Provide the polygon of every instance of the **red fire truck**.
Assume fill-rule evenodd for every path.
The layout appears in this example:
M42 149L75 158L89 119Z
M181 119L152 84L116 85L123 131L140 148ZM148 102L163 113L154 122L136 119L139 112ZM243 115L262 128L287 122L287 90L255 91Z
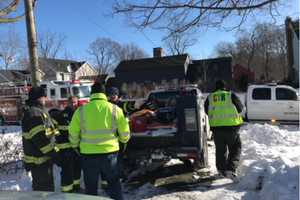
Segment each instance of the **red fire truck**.
M91 89L92 81L77 80L73 81L43 81L38 84L45 89L48 99L46 103L46 108L50 111L63 109L67 104L67 100L69 96L77 96L79 99L79 104L83 104L87 102L89 98ZM22 115L22 110L29 91L31 87L24 84L25 85L9 86L10 85L0 87L0 124L15 124L20 122Z

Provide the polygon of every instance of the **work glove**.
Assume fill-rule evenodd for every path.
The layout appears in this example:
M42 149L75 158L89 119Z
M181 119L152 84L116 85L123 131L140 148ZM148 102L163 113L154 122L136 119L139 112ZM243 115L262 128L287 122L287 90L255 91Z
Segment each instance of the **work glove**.
M119 152L123 154L124 153L125 153L127 145L127 143L123 143L119 142L120 149Z

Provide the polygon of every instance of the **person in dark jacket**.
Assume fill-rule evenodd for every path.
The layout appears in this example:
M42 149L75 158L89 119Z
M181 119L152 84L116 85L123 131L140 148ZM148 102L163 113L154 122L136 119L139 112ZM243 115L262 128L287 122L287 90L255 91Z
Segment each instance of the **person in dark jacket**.
M238 97L232 92L225 90L225 82L221 80L216 81L216 86L215 91L208 96L205 102L205 111L208 115L209 119L209 123L212 131L215 145L216 149L216 166L218 171L221 176L225 176L233 179L236 175L236 171L240 159L241 151L241 141L240 136L238 132L240 127L243 122L242 118L240 114L242 112L243 106Z
M110 102L117 105L118 106L122 109L125 116L127 116L131 114L132 112L136 111L135 106L134 107L135 102L124 101L120 101L119 95L119 91L118 88L114 87L109 87L106 92L106 93L108 97Z
M53 162L60 165L60 159L57 153L58 150L55 146L54 142L52 142L53 135L57 134L58 130L56 129L52 120L48 113L44 108L46 97L45 90L41 87L33 87L29 93L29 98L26 102L26 105L24 109L24 114L22 120L22 137L24 156L23 160L24 162L25 168L27 171L31 171L32 179L32 189L36 191L54 191L53 171L52 170L53 166Z
M59 153L62 159L61 166L61 192L80 192L80 183L81 169L79 153L76 153L73 149L70 143L68 138L69 136L68 127L71 121L73 115L78 106L78 99L75 95L68 98L68 105L63 111L59 112L53 113L53 117L55 120L58 127L60 133L55 136L56 145L59 149Z

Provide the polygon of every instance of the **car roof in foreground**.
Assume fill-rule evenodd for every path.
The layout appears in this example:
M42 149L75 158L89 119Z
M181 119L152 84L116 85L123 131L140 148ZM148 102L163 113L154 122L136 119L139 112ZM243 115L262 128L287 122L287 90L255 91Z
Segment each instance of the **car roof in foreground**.
M23 200L110 200L110 198L97 196L93 196L81 194L71 193L62 193L52 192L32 191L0 191L0 199L4 199Z

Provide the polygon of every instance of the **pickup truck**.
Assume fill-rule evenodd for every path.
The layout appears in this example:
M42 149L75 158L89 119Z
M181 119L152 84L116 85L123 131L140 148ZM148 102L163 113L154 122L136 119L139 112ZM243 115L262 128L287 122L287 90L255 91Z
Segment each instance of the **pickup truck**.
M278 85L273 83L269 84L257 85L259 84L249 85L248 87L244 102L246 110L245 111L245 118L251 121L258 120L258 121L262 120L267 121L271 120L273 121L282 121L299 122L299 95L296 89L292 87L285 85Z
M194 167L201 168L207 167L208 163L207 140L208 134L210 133L209 128L208 118L204 111L204 105L203 96L200 90L195 87L185 87L178 89L151 91L147 97L148 101L155 100L157 107L152 118L157 119L161 122L159 126L154 127L149 124L149 129L138 132L131 131L131 137L124 156L124 161L130 164L132 169L143 161L147 161L151 163L167 161L173 158L179 159L186 163L192 163ZM131 116L131 129L132 127L132 118L133 114ZM168 117L161 117L163 116L170 116ZM161 120L158 118L164 118Z

